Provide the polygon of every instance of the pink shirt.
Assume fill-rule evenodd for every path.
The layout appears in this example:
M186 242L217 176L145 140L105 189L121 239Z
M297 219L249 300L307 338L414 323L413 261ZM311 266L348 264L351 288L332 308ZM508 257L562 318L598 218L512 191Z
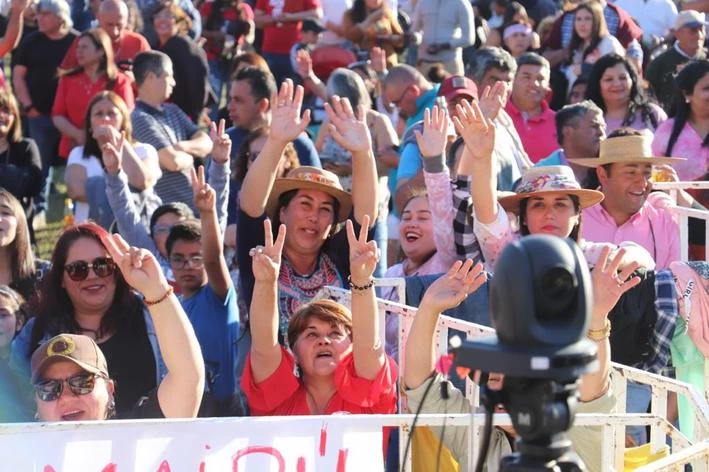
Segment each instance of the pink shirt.
M617 226L614 220L600 203L583 210L582 237L590 241L618 243L625 241L633 241L648 250L656 262L658 270L667 268L671 262L680 260L679 226L670 208L674 205L669 196L660 192L653 192L648 197L647 201L640 210L621 226Z
M702 147L702 139L690 124L686 123L676 141L673 147L670 157L682 157L687 159L686 161L674 163L673 167L682 181L688 181L701 179L707 173L709 164L709 147ZM670 119L659 125L655 133L652 145L652 151L655 156L665 156L667 146L674 122L674 119Z
M527 114L519 110L512 102L512 100L508 100L505 110L510 116L519 135L525 150L533 163L537 163L540 160L546 157L559 148L556 135L555 112L550 109L546 101L541 103L542 111L540 115L533 117L528 117Z

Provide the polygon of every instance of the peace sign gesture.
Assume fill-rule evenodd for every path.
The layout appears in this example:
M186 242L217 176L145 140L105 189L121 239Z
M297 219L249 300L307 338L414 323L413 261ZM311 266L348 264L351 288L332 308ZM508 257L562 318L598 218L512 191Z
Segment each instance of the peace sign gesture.
M495 128L491 120L485 118L479 106L476 102L471 103L465 100L456 106L457 116L453 116L453 121L458 134L463 137L466 147L476 161L484 161L490 159L494 150L495 136Z
M592 272L592 278L594 301L593 310L594 318L598 318L602 316L604 320L623 294L640 283L640 278L636 276L629 279L632 274L639 266L638 262L633 262L624 267L622 271L618 274L618 269L626 252L625 248L620 248L609 262L611 249L608 247L604 247Z
M148 250L131 246L118 234L106 234L101 239L109 254L120 270L127 283L135 289L143 294L146 300L156 300L162 297L168 289L169 285L156 259Z
M282 85L280 91L272 95L271 102L272 118L269 136L275 140L286 143L295 139L304 131L310 122L310 111L306 110L301 119L300 113L304 94L304 88L299 85L295 88L291 79L286 79Z
M117 141L112 139L110 139L101 146L102 156L102 160L106 171L112 174L116 174L120 171L122 162L122 157L125 141L125 132L121 132Z
M367 241L367 237L370 220L369 215L365 215L362 222L359 237L355 236L354 227L351 220L347 220L346 225L347 235L350 252L350 266L351 280L354 285L368 285L379 259L379 252L375 241Z
M232 143L230 137L225 132L225 120L220 118L218 126L212 121L210 123L210 131L209 135L213 144L213 148L211 154L212 159L217 163L224 164L228 162L230 157Z
M195 172L194 168L191 169L191 177L195 208L202 214L208 212L216 212L216 193L212 187L207 183L205 177L204 166L199 166L198 173Z
M456 261L445 275L442 276L432 283L426 291L422 300L419 306L437 313L441 313L446 310L456 307L471 293L477 290L487 279L481 263L473 265L473 261L468 258L465 262L461 261Z
M277 237L274 243L271 223L270 219L264 219L264 231L265 239L264 246L257 246L251 249L249 253L252 258L252 270L256 281L263 282L275 283L279 277L282 253L286 232L286 226L283 224L280 225Z

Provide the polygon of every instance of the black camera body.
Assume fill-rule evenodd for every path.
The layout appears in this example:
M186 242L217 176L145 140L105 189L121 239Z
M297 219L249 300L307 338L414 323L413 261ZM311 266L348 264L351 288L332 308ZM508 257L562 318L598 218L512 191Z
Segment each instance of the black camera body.
M580 376L598 369L596 344L585 339L592 308L592 284L586 260L574 241L546 235L532 235L509 244L498 259L490 286L490 314L496 335L459 343L453 349L456 365L470 369L505 374L503 388L494 392L481 384L481 402L490 410L501 403L510 415L518 437L517 443L518 453L503 459L500 470L585 470L579 461L564 459L570 449L570 441L564 438L563 432L572 426L577 398L577 384Z

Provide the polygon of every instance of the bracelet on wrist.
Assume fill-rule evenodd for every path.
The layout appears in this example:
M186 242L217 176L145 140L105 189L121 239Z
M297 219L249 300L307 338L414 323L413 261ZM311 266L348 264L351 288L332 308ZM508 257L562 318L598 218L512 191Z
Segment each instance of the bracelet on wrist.
M587 337L593 341L597 342L602 341L606 339L610 336L611 330L611 323L609 319L606 319L604 328L600 329L589 329L587 332Z
M144 303L148 306L153 306L158 304L164 301L165 300L174 293L173 287L172 286L168 286L168 288L163 296L156 300L152 301L145 299L144 298Z
M367 284L363 285L357 285L352 281L351 276L348 276L348 282L350 287L352 291L364 291L369 289L373 287L374 283L374 279L370 278L369 282Z

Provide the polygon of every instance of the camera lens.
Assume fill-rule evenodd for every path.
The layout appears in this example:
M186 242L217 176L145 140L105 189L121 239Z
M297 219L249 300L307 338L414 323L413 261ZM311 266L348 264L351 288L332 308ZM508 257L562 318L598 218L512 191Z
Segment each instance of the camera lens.
M542 295L541 299L546 301L545 305L546 309L541 310L539 314L541 318L555 318L564 314L569 305L573 300L577 290L575 278L566 268L560 267L549 269L543 276L541 282Z

